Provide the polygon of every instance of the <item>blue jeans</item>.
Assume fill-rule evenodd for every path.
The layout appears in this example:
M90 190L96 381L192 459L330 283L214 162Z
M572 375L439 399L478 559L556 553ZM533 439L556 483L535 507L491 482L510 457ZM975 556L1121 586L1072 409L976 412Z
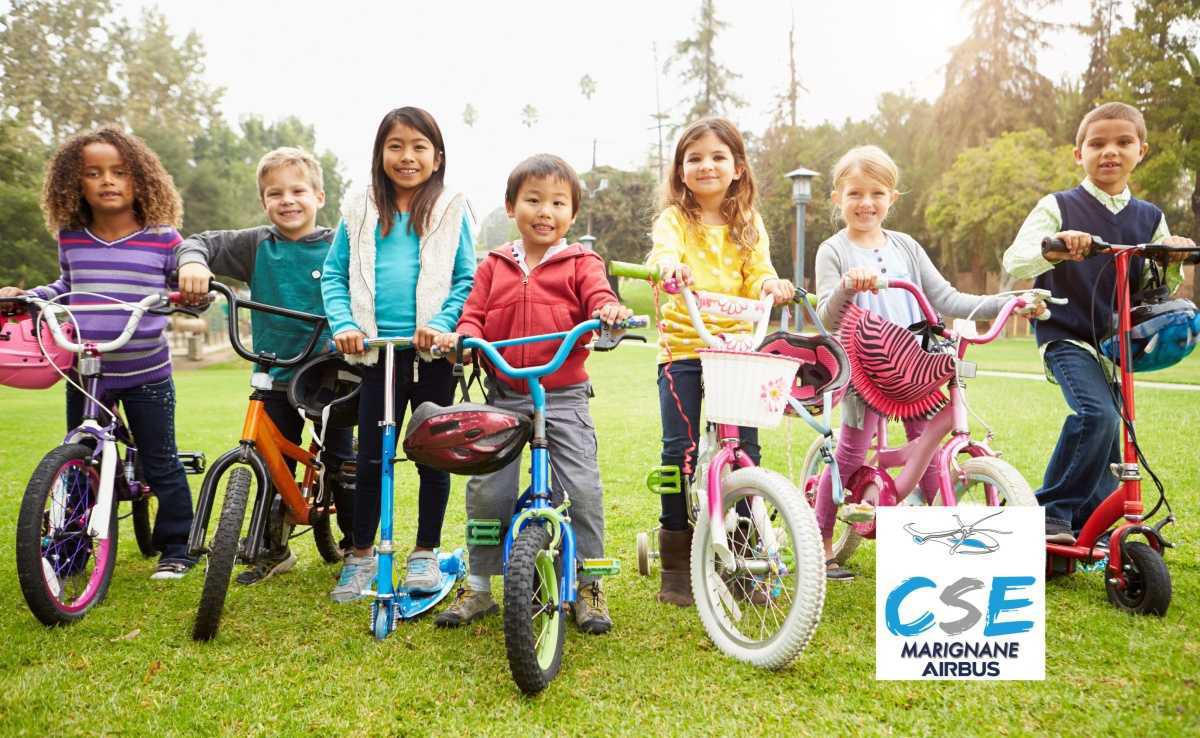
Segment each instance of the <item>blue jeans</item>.
M173 381L170 377L162 381L108 392L101 399L108 403L119 402L136 445L143 474L157 500L157 512L152 535L152 542L164 561L192 561L186 554L188 537L193 517L192 498L184 469L178 457L174 423L176 399ZM82 423L84 396L72 385L68 383L66 410L68 431Z
M1097 506L1117 487L1118 480L1111 474L1109 464L1120 460L1121 421L1110 390L1119 391L1116 385L1110 385L1105 372L1095 357L1083 349L1065 341L1054 341L1046 347L1044 358L1073 413L1065 419L1058 441L1046 469L1042 487L1037 493L1038 502L1045 508L1046 521L1067 525L1077 532Z
M663 428L661 462L665 466L676 466L690 469L694 474L700 436L700 409L703 390L701 364L698 359L682 359L658 367L658 380L660 407ZM662 512L659 522L665 530L685 531L689 525L686 494L667 494L660 496ZM760 463L760 451L757 428L742 427L739 434L743 448L756 464ZM671 382L666 374L669 370ZM680 415L680 405L684 414Z

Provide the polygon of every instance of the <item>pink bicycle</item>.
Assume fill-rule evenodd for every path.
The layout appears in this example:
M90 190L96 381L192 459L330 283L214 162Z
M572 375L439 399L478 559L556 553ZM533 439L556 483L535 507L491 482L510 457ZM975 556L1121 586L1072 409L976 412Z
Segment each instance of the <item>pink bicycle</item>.
M1021 310L1040 302L1065 303L1044 290L1030 290L1012 295L986 334L946 329L925 296L912 282L880 278L878 288L904 289L913 295L926 320L920 328L928 352L945 354L953 374L946 383L948 403L934 415L921 436L901 446L889 446L886 421L877 417L873 444L866 463L849 477L843 489L833 483L832 493L841 510L834 532L832 555L840 565L848 560L863 540L875 537L874 507L900 505L917 486L933 458L938 471L938 491L922 494L924 504L997 506L1002 505L1037 506L1037 502L1027 481L989 445L994 435L989 427L983 440L974 438L969 427L965 380L975 377L977 365L963 358L969 345L989 343L997 338L1008 320ZM824 438L817 438L808 449L802 465L802 488L814 507L820 478L829 457ZM896 477L890 471L900 469Z

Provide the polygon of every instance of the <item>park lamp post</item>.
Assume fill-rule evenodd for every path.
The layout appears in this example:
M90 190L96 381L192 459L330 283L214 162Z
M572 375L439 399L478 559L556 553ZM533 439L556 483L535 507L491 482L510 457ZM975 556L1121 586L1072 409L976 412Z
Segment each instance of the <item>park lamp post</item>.
M811 200L812 179L819 173L808 169L801 167L783 175L791 181L793 201L796 208L796 239L794 255L794 283L797 288L804 288L805 222L805 211L807 203Z

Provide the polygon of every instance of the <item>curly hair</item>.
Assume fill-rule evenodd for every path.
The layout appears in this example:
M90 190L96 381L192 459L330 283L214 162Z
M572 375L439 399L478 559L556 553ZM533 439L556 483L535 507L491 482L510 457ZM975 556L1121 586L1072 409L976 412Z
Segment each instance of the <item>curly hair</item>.
M693 122L684 131L677 143L671 174L665 183L662 201L664 209L674 207L682 214L690 228L698 231L701 222L699 204L682 179L682 169L687 148L705 135L711 133L730 149L735 166L742 168L742 176L731 183L720 206L720 212L728 224L730 239L744 250L751 250L757 243L759 236L756 226L754 206L756 188L741 134L731 122L723 118L710 117Z
M155 153L139 138L112 126L106 126L94 131L77 134L62 144L47 164L41 200L41 205L48 229L55 235L61 230L79 229L91 225L93 212L81 193L83 149L92 143L107 143L116 148L133 177L134 215L143 226L162 225L178 228L182 226L182 202L171 177Z

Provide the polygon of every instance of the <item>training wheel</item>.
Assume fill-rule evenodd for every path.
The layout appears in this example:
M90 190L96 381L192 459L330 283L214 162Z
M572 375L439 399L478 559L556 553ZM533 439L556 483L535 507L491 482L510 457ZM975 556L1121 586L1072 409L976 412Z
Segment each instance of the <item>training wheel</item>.
M640 575L645 576L650 576L650 554L649 537L647 533L643 532L638 534L636 539L638 570Z

